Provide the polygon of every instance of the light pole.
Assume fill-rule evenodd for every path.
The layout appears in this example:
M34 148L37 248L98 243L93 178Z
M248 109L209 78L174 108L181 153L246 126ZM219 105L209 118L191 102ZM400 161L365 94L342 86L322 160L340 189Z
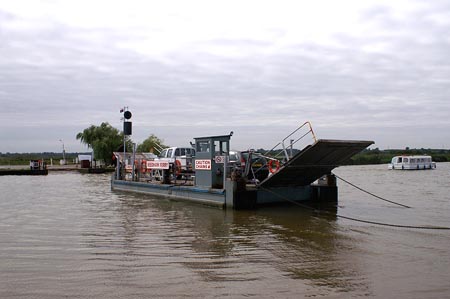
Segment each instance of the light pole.
M64 143L62 139L58 140L62 143L62 147L63 161L62 165L65 165L66 163L65 154L65 150Z
M125 107L119 111L124 114L123 115L122 121L123 119L123 133L124 137L123 154L124 155L123 160L123 175L125 175L126 145L126 136L130 136L132 133L132 122L128 120L132 117L132 113L128 110L128 107ZM134 172L134 161L131 161L133 166L133 174Z

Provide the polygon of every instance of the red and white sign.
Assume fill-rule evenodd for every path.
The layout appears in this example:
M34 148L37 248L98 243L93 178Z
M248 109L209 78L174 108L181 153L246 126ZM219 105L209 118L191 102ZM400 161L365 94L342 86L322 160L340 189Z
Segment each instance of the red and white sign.
M203 159L198 159L200 160L195 160L195 170L211 170L211 160Z
M169 162L167 161L147 161L147 165L146 163L147 169L169 169Z
M215 156L215 163L220 164L224 164L225 162L226 156Z

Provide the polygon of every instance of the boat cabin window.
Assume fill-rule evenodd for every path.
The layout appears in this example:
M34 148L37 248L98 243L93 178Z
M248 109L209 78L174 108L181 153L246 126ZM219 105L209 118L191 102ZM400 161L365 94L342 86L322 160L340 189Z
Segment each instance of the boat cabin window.
M172 155L173 149L169 149L167 153L167 157L172 157Z
M398 163L402 163L402 157L399 157L398 159Z
M210 142L208 141L198 141L197 144L197 149L195 149L199 152L210 152Z
M221 141L218 140L214 141L214 150L216 155L223 155L227 153L228 153L228 142L226 141Z
M404 159L404 163L408 163L408 158L405 157Z

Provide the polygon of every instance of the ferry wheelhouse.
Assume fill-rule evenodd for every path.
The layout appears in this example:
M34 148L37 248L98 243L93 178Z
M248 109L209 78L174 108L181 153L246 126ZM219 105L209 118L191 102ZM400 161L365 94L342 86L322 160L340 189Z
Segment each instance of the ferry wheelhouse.
M388 165L388 169L407 170L415 170L432 169L436 169L436 163L432 161L432 157L427 155L416 155L412 156L396 156L392 158L391 163Z

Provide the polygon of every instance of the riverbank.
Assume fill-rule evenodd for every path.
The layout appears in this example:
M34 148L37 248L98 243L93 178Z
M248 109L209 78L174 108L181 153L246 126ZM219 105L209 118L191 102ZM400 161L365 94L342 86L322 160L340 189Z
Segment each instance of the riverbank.
M81 168L79 164L70 164L68 165L48 165L46 170L49 172L58 171L77 171L83 173L97 173L114 172L114 168L111 167ZM31 171L30 170L28 165L2 165L0 168L0 175L24 175Z

